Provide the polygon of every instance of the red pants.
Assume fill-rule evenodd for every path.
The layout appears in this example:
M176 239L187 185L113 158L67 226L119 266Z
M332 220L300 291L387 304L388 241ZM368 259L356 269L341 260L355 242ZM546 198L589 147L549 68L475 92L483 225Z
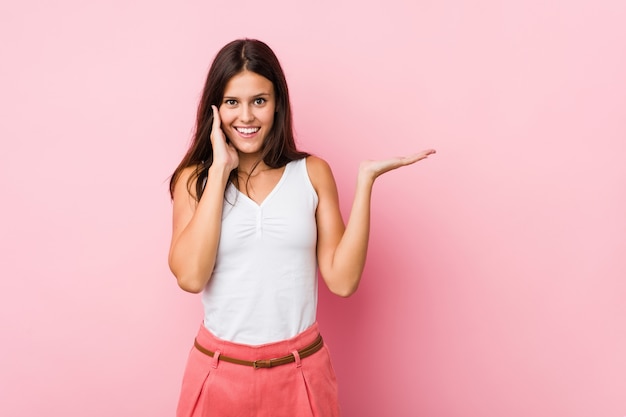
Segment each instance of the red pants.
M300 360L296 354L296 362L270 368L257 368L220 361L218 355L211 357L192 347L184 375L176 417L339 417L339 410L336 377L330 361L328 349L325 344L320 351ZM196 340L202 347L225 356L251 361L281 357L302 349L312 343L320 332L316 323L292 339L258 346L250 346L230 342L219 339L213 335L201 324Z

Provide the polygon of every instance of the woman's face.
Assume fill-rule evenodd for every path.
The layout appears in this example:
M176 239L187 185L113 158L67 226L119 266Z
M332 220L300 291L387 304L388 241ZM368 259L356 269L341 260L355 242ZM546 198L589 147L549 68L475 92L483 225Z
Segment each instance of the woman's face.
M274 88L271 81L256 73L244 70L230 79L225 87L224 96L219 108L220 119L223 132L240 154L257 154L261 152L266 138L273 126L276 104Z

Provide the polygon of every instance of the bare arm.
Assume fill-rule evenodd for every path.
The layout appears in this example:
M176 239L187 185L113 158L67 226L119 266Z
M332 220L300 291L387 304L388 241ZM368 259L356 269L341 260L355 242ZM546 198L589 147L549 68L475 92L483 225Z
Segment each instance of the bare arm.
M311 179L319 197L319 201L316 216L318 228L318 242L317 253L320 272L331 292L346 297L354 293L358 287L366 260L370 225L370 208L372 188L376 178L386 172L403 166L410 165L427 157L436 151L427 150L411 156L377 161L363 161L360 166L354 199L347 226L344 226L339 209L336 185L329 166L319 158L309 157L308 164Z
M226 143L223 133L220 128L221 123L217 109L213 107L214 120L211 138L214 156L214 160L209 170L205 189L199 202L196 202L195 196L188 193L187 182L195 167L186 168L176 183L173 200L173 224L172 237L168 262L171 270L176 277L179 285L185 291L196 293L201 292L210 278L214 267L221 230L221 221L224 192L230 173L238 164L237 152L231 145ZM190 189L195 190L195 183Z

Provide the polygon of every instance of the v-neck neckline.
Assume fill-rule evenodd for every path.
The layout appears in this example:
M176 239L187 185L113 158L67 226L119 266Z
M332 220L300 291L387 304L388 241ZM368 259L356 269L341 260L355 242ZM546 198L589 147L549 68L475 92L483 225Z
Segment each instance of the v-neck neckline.
M286 178L287 172L290 168L291 162L286 164L280 178L269 193L265 197L260 203L258 203L236 187L232 182L231 185L234 189L237 195L257 208L262 208L271 198L278 190Z

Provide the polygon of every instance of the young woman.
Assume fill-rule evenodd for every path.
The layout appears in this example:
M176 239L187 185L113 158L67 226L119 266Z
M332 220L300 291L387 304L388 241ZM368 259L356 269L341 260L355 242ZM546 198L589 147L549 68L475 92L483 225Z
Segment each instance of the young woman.
M210 69L198 109L195 135L189 150L172 175L170 189L173 200L173 229L169 259L170 267L182 290L202 294L204 317L189 357L183 380L177 416L289 416L338 416L337 386L328 351L320 335L316 319L317 297L317 268L331 292L344 297L354 294L359 284L367 252L370 216L370 199L374 180L384 172L420 161L435 151L429 150L408 157L360 163L355 196L347 227L343 222L339 208L337 190L331 170L325 161L297 150L293 136L291 111L286 80L277 58L267 45L257 40L243 39L229 43L219 51Z

